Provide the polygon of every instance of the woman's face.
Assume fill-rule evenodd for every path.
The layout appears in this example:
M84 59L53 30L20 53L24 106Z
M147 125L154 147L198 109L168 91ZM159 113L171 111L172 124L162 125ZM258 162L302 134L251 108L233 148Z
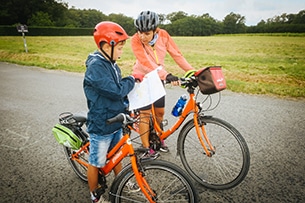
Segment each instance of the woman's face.
M142 43L146 45L152 40L154 35L154 31L152 29L151 31L145 32L141 32L139 31L137 32Z

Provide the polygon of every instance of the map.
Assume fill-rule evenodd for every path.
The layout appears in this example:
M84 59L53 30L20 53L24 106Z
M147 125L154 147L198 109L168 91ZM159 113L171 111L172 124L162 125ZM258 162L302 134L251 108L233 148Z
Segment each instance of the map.
M157 70L152 71L144 76L143 81L140 83L136 83L134 88L133 89L127 96L128 96L129 104L129 110L132 110L137 109L146 106L153 103L160 98L166 94L164 87L161 81L157 72L159 70L155 69Z

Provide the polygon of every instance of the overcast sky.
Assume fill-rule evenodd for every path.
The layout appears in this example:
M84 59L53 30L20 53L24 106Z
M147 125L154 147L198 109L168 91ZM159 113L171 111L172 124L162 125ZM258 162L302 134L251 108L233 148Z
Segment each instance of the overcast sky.
M106 1L96 0L57 0L68 3L70 9L73 6L78 9L95 9L100 11L107 15L113 13L117 14L121 13L129 17L136 18L139 13L144 10L149 10L154 11L159 14L168 14L173 12L182 11L190 15L201 15L207 13L212 17L218 20L223 20L225 16L232 12L246 17L246 25L255 25L262 20L266 20L275 16L278 16L284 13L291 14L291 13L296 14L300 11L305 9L305 0L147 0L110 0Z

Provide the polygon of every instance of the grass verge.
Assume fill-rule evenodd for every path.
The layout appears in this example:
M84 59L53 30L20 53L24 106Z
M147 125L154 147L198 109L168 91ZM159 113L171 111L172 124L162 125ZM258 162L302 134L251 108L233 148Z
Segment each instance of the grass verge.
M197 69L208 66L219 65L223 67L228 86L231 91L252 94L261 94L272 95L280 97L305 98L305 39L304 35L294 35L224 35L208 37L174 37L175 42L177 43L181 51L192 66ZM96 48L92 37L26 37L28 49L28 53L25 53L22 37L10 37L0 36L0 60L2 61L31 66L37 66L49 69L57 69L75 72L84 72L86 68L84 64L88 54L94 51ZM135 58L131 52L130 41L128 39L122 58L118 63L122 70L123 75L127 75L131 73ZM183 77L183 72L169 56L166 59L166 68L169 72Z

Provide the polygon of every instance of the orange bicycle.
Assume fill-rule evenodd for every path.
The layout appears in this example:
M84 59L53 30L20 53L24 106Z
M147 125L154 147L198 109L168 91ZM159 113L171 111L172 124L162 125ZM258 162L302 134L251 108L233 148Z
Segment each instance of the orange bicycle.
M188 100L181 114L173 125L168 130L164 131L162 127L169 123L165 120L161 122L162 128L158 122L153 107L152 112L149 116L150 118L150 143L157 151L160 147L160 143L171 135L181 126L182 128L179 133L177 141L177 152L186 170L192 178L205 187L218 190L227 189L234 187L243 181L247 174L250 166L250 153L246 142L238 130L226 121L210 116L204 114L203 106L204 102L197 101L199 91L197 78L193 76L188 78L180 78L182 84L186 89L189 95ZM138 111L134 111L134 118L138 118L138 125L140 121ZM188 121L182 126L189 114L193 114L192 118ZM196 89L197 93L195 94Z
M113 202L179 202L198 203L198 195L192 181L181 168L172 163L161 160L143 160L137 157L137 152L134 148L130 139L131 126L136 121L127 114L118 114L117 116L107 121L108 123L119 122L123 122L123 137L117 145L108 153L106 166L100 168L99 179L99 184L105 188L107 187L105 176L110 173L115 166L128 156L130 157L130 164L126 165L120 173L115 178L109 190L109 199ZM88 135L82 127L86 121L86 116L69 113L62 113L59 118L59 123L54 126L52 131L57 141L62 144L69 163L74 171L80 179L87 182L87 173L89 149L90 145ZM130 182L137 183L142 192L131 192L127 189Z

